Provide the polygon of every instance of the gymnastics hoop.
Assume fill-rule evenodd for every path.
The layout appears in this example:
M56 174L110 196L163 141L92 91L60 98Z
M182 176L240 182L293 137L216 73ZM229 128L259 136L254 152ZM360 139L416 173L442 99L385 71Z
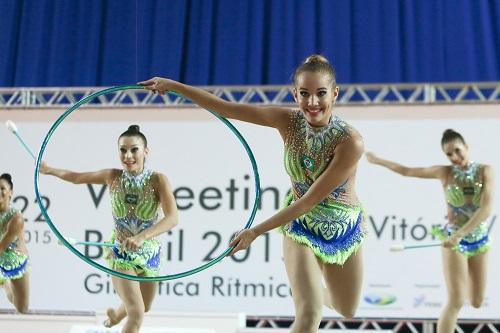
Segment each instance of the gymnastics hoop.
M41 211L53 233L54 233L63 245L85 262L109 274L122 278L135 281L161 281L172 280L186 277L202 271L212 266L220 261L230 253L233 247L229 247L218 256L206 263L190 270L175 274L152 277L143 277L131 275L116 271L100 264L86 257L65 239L53 223L46 209L42 204L43 202L39 188L39 172L40 166L45 150L50 138L66 117L83 105L97 97L112 92L131 89L144 89L144 87L139 85L122 85L108 88L91 94L83 98L74 104L61 115L54 123L47 133L44 139L37 157L34 178L35 194ZM255 198L252 210L244 229L248 229L252 224L255 217L260 196L260 179L256 161L254 155L246 141L239 131L225 118L210 110L206 110L226 125L237 138L244 148L250 160L254 174L255 184ZM183 96L174 92L168 92L168 93L187 99Z

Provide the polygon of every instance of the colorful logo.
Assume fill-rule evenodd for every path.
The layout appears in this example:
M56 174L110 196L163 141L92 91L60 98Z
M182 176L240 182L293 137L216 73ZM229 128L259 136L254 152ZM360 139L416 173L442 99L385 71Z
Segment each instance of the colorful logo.
M389 305L395 303L397 298L393 295L385 294L369 294L364 296L364 301L369 304L374 305L378 305L382 306L385 305Z

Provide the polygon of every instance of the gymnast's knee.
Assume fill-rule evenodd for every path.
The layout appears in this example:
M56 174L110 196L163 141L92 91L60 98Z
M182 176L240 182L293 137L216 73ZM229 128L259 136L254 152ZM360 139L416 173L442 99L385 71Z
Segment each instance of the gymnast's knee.
M454 296L449 298L448 301L448 307L451 308L458 310L459 310L463 307L465 299L466 298L458 295L456 295Z
M296 311L296 318L295 325L301 326L301 327L310 329L311 328L318 328L321 322L322 316L322 311L321 306L313 306L309 307L305 307L297 308Z
M348 306L341 308L337 309L337 311L342 317L346 319L353 319L356 313L356 307L346 307Z
M480 308L482 305L484 301L484 297L473 297L470 302L472 307L476 308Z

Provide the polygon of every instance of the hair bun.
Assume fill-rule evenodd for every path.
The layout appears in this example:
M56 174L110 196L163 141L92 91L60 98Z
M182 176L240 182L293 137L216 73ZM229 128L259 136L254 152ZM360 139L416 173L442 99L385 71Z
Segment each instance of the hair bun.
M131 125L128 127L128 131L136 133L140 133L140 129L139 125Z
M447 129L443 132L442 136L441 143L442 146L447 143L455 140L459 140L460 141L464 144L466 144L466 143L462 135L456 131L452 129Z
M12 176L10 174L6 173L5 173L1 175L0 178L2 178L8 180L10 183L12 180Z
M0 174L0 179L2 179L6 181L9 185L11 189L12 190L13 190L13 186L12 177L10 174L6 173L5 173L1 175Z
M335 71L333 67L330 63L324 56L317 54L312 54L304 60L304 62L297 67L294 73L292 78L293 82L296 87L298 86L298 79L301 74L305 72L315 73L319 73L325 76L332 88L336 88L336 75Z
M307 63L325 63L329 64L329 63L328 59L321 55L317 54L314 54L308 57L304 60L304 64Z
M444 135L456 134L457 132L455 130L451 129L446 129L443 134Z

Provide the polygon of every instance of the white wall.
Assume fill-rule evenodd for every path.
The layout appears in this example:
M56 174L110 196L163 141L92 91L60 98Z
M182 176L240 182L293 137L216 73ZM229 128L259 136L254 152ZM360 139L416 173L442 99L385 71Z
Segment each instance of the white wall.
M233 232L245 225L252 204L253 182L251 166L242 147L224 126L203 110L86 110L76 112L66 119L50 140L44 158L50 165L82 171L87 171L120 166L116 146L117 137L132 123L138 123L148 138L151 151L148 167L167 174L173 186L183 198L178 198L178 205L191 208L180 210L180 224L172 234L162 238L163 246L172 250L161 274L175 274L203 264L205 257L222 253ZM368 163L363 158L359 164L357 191L369 214L368 237L364 246L365 274L362 300L357 315L369 317L437 317L446 295L441 270L440 249L432 248L396 253L388 252L392 243L421 244L433 242L428 232L432 224L443 222L446 208L441 187L437 181L405 178ZM489 164L499 171L500 159L496 145L500 142L500 109L494 105L430 106L338 107L339 114L363 134L366 149L410 166L425 166L448 163L439 145L442 132L450 127L462 133L470 145L472 159ZM13 135L6 130L0 130L0 139L3 149L0 172L10 172L14 177L17 208L25 208L26 228L31 258L31 308L41 309L102 310L118 304L118 297L113 294L110 277L79 259L67 249L58 245L47 224L34 221L40 213L33 190L33 162ZM274 231L267 236L257 239L246 259L238 263L229 258L201 273L181 280L163 282L153 307L154 311L243 312L249 315L293 315L293 310L281 253L281 236ZM106 238L112 227L108 193L105 192L97 208L87 186L69 184L43 175L40 179L41 193L50 199L49 213L57 228L66 236L83 240L86 233L97 231ZM235 122L254 151L258 163L263 188L273 187L278 195L266 190L255 223L260 222L275 212L275 199L280 205L290 184L282 164L282 143L276 130ZM37 151L49 127L63 110L23 111L0 111L0 120L13 119L27 143ZM489 282L485 307L477 311L467 305L460 316L466 318L492 318L498 316L500 286L492 282L498 279L499 247L495 245L490 253ZM395 302L387 305L374 304L366 300L395 297ZM491 220L495 219L499 211L499 200L497 195ZM0 297L0 307L10 307L5 298ZM493 226L492 235L496 239L498 226ZM97 255L96 248L90 248L90 255ZM327 315L336 315L332 310L324 310ZM95 193L99 195L100 187L94 186ZM105 264L101 257L96 261Z

